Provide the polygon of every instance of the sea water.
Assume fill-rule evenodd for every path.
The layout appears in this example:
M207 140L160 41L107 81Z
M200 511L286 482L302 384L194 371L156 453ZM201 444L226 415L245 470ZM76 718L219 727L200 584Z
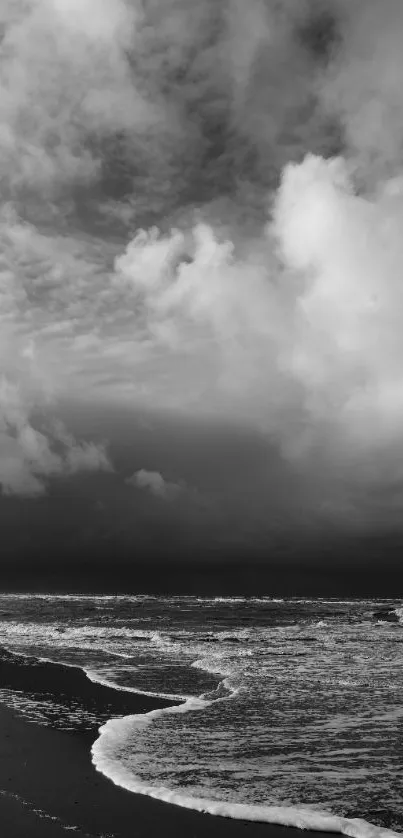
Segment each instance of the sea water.
M337 831L356 836L388 834L388 830L403 832L403 605L401 601L246 598L199 598L195 597L2 595L0 599L0 644L8 650L82 668L91 680L121 689L171 698L177 705L147 714L104 720L91 752L95 767L122 787L193 808L222 815ZM54 713L69 730L74 724L74 707L63 713L63 707L35 707L35 697L0 689L0 700L39 722L48 723ZM393 623L375 612L389 609Z

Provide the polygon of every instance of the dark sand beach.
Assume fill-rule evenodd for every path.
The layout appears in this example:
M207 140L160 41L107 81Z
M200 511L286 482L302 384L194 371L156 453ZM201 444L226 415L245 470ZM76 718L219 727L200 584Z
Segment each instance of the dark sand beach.
M231 820L198 813L131 793L115 785L95 770L91 762L90 749L98 731L62 731L27 720L0 704L0 821L2 838L60 838L71 831L80 838L123 838L169 836L240 838L244 836L260 838L299 838L301 831L284 827ZM166 703L149 697L119 691L91 683L81 670L48 664L38 666L6 656L0 667L0 687L11 686L31 693L34 685L36 694L58 695L66 701L69 694L84 707L96 704L120 715L124 712L144 712ZM304 832L305 837L318 838L326 833Z

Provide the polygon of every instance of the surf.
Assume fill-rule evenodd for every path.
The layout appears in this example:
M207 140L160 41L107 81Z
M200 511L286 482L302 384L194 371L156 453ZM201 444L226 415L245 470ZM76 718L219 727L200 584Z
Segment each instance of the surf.
M129 734L153 724L156 719L166 714L181 714L203 710L212 703L204 698L190 698L181 705L153 710L147 713L133 715L120 719L111 719L99 729L99 737L94 743L91 750L92 762L96 770L104 775L116 785L120 786L131 792L148 796L172 804L199 812L227 818L289 826L305 830L323 831L343 834L355 838L392 838L401 834L385 828L377 826L359 818L344 818L331 813L314 810L308 806L267 806L215 800L192 796L180 791L145 783L122 764L118 754L124 749Z

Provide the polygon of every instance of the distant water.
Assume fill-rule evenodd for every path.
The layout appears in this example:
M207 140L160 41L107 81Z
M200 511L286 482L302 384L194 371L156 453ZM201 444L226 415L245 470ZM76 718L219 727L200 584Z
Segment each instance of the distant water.
M8 650L82 667L92 680L128 690L184 700L180 707L107 721L93 747L93 761L98 769L126 788L218 814L340 831L352 835L381 835L389 830L403 832L403 602L391 601L360 601L171 597L4 595L0 597L0 644ZM0 700L45 725L57 716L60 726L74 727L74 707L64 711L62 697L58 706L35 705L35 697L8 689L0 691ZM399 622L385 622L372 616L378 608L391 608Z

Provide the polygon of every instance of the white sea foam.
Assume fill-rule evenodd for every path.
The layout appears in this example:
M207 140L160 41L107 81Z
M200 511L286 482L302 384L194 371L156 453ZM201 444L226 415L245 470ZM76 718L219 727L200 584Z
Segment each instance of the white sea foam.
M114 689L120 692L123 691L155 698L158 698L175 701L181 701L185 702L191 699L193 696L143 690L135 687L121 685L117 684L111 679L107 678L96 671L81 667L88 679L95 683Z
M279 603L288 602L296 604L314 603L331 604L349 604L362 603L362 598L340 599L336 598L308 597L301 598L295 597L286 598L267 596L217 596L213 597L190 595L178 595L162 596L150 594L85 594L81 593L57 594L42 592L44 593L1 593L1 600L24 600L28 601L45 600L52 602L99 602L103 603L112 602L120 603L125 602L131 603L153 601L161 603L168 602L180 602L223 603ZM390 602L390 598L378 598L376 602L380 604Z
M10 688L0 688L0 702L15 713L22 716L26 720L45 726L50 726L65 730L76 730L78 725L92 730L99 721L99 716L75 702L70 705L48 698L26 693L21 690L14 690Z
M92 761L96 769L115 784L135 793L144 795L192 810L234 819L277 824L311 830L339 833L356 838L391 838L399 833L369 823L362 819L351 819L311 809L307 806L263 806L213 800L193 796L163 787L158 787L145 783L120 761L119 756L126 744L128 738L137 730L143 729L165 714L175 714L204 709L211 703L203 699L192 698L179 706L155 710L148 713L128 716L122 719L111 719L99 729L99 737L92 746Z
M66 625L60 621L49 624L39 623L34 621L26 622L7 620L0 620L0 635L5 641L22 640L29 642L40 642L53 643L59 646L65 645L71 647L76 640L83 649L86 643L90 643L93 649L95 641L104 652L109 650L102 645L103 640L109 644L115 639L119 641L125 640L132 641L133 639L146 641L157 642L162 641L159 631L136 628L131 628L116 626L82 625ZM124 654L120 650L120 655Z
M119 692L127 692L154 698L185 702L193 697L187 695L143 690L135 687L122 685L116 683L110 678L106 677L95 670L92 670L78 664L74 664L67 662L56 661L51 658L43 656L36 656L39 662L47 663L52 665L56 664L83 672L91 682L113 689ZM17 652L20 656L29 659L33 655L23 652Z
M394 610L398 618L400 623L403 625L403 606L401 607L396 607Z

